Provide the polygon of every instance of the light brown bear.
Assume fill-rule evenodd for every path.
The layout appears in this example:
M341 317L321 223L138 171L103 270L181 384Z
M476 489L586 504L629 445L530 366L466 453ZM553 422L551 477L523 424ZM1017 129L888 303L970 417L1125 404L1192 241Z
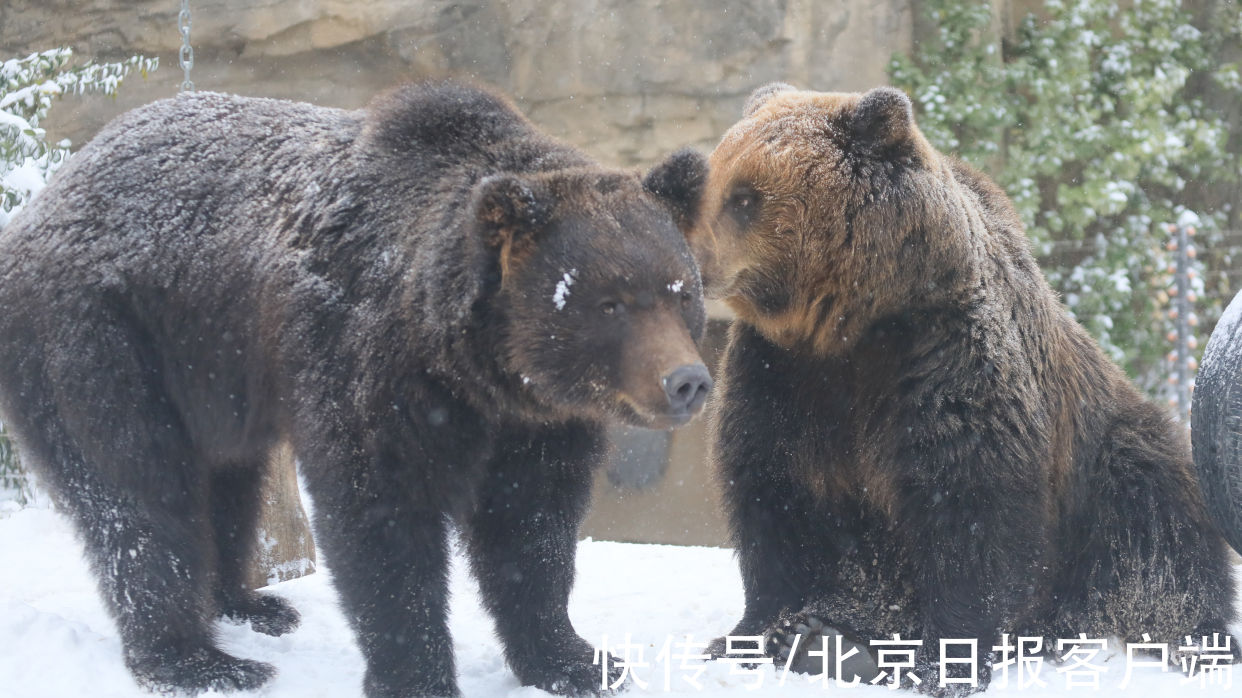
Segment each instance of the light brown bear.
M691 238L709 295L724 298L737 315L717 385L713 456L723 487L745 588L745 612L731 635L766 635L767 651L786 658L795 635L802 634L793 664L808 669L804 652L836 632L861 649L895 634L921 642L913 672L933 694L980 690L989 682L991 651L1005 633L1044 638L1044 650L1058 654L1057 638L1118 638L1169 643L1172 658L1187 636L1230 643L1225 627L1236 618L1234 584L1223 538L1204 510L1184 431L1142 395L1066 311L1037 268L1018 217L1004 193L977 171L934 150L916 127L909 98L891 87L860 94L813 93L777 84L757 91L712 155L699 226ZM941 640L977 641L978 685L942 684ZM967 678L969 663L949 663L946 677ZM954 644L944 659L969 659L969 648Z

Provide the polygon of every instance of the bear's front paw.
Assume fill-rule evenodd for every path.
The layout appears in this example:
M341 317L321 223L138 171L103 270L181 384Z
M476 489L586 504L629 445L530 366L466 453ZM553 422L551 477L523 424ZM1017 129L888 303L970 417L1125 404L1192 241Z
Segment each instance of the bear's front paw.
M584 639L579 646L578 642L571 648L547 651L541 656L530 656L517 662L511 662L513 670L522 684L536 687L557 695L580 696L611 695L626 688L626 684L622 683L623 672L618 659L610 654L600 656Z
M816 675L827 673L829 678L837 678L844 682L869 682L879 675L880 671L867 643L849 633L832 626L814 615L800 613L784 617L764 634L766 654L774 659L779 669L787 666L794 672Z
M219 609L221 616L238 622L248 622L254 631L273 636L283 635L297 628L300 623L300 614L287 600L277 596L254 592L235 600Z
M194 694L212 690L223 692L255 690L275 676L275 668L270 664L234 657L212 646L201 646L187 649L149 652L127 651L126 662L138 683L149 690L161 693L184 692Z

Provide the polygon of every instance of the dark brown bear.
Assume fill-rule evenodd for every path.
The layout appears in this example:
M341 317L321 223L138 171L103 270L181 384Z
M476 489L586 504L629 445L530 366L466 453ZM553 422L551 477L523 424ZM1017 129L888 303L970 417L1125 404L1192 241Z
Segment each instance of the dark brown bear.
M794 634L803 633L797 654L820 647L819 638L839 633L856 646L893 636L921 640L915 672L930 693L972 690L940 683L940 639L978 640L981 688L988 683L988 655L1003 633L1041 637L1053 652L1057 638L1151 638L1176 650L1186 638L1222 633L1235 617L1233 580L1222 537L1204 511L1184 430L1140 394L1061 305L1038 271L1016 213L1003 193L981 174L935 151L917 130L907 96L887 87L861 94L823 94L774 85L758 91L712 155L701 227L691 236L709 295L722 296L737 313L717 389L713 453L724 488L745 588L745 613L731 635L767 635L769 653L787 657ZM968 665L950 664L951 677L962 677ZM963 658L969 651L956 646L947 658Z
M711 383L694 347L705 323L699 279L678 223L690 224L704 174L704 162L682 156L648 175L602 169L578 151L541 135L504 99L471 87L444 82L402 88L355 112L215 94L184 95L127 113L103 130L0 235L0 410L31 465L75 524L121 634L126 662L141 683L158 690L249 689L271 677L271 666L230 656L216 647L212 619L221 615L247 620L259 631L278 635L295 627L299 616L284 601L243 588L241 571L253 545L258 486L269 449L290 439L315 508L315 531L366 661L365 692L371 696L457 696L452 644L446 623L448 527L457 526L510 665L521 682L564 694L591 693L601 682L591 646L574 631L567 614L576 542L607 417L661 429L683 423L699 410Z

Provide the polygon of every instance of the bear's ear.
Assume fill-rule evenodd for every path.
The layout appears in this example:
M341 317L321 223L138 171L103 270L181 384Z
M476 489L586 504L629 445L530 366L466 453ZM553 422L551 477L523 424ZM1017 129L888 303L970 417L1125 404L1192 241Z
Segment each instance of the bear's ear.
M662 162L651 169L643 179L643 187L662 201L672 214L676 224L684 233L689 231L697 220L708 172L708 162L701 153L689 148L683 148L670 155Z
M764 105L772 96L783 92L792 91L796 91L796 88L786 83L780 82L773 82L756 89L748 98L743 108L743 118L748 118Z
M536 193L535 187L518 177L504 174L490 176L482 180L476 185L472 199L472 209L484 242L487 247L511 251L514 246L519 246L529 240L538 229L546 225L548 217L547 207Z
M871 90L863 95L852 117L852 128L856 137L864 141L881 146L893 145L910 139L915 131L915 126L912 103L905 93L893 87L879 87Z

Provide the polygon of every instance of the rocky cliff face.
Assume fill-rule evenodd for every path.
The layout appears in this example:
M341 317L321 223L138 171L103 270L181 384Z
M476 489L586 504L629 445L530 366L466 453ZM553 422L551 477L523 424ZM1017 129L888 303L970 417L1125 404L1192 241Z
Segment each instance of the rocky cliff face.
M447 0L192 0L194 64L193 79L199 89L305 100L332 106L357 107L381 90L404 81L443 75L467 76L489 82L512 94L536 123L616 165L647 163L687 143L707 149L737 117L746 95L756 86L778 79L815 89L860 90L885 82L884 66L892 52L911 47L911 0ZM0 6L0 56L12 56L61 45L72 45L81 55L114 58L137 53L160 56L161 68L146 80L131 78L115 102L66 100L47 125L52 135L82 142L112 116L135 105L173 94L182 80L177 64L179 3L172 0L10 0Z

